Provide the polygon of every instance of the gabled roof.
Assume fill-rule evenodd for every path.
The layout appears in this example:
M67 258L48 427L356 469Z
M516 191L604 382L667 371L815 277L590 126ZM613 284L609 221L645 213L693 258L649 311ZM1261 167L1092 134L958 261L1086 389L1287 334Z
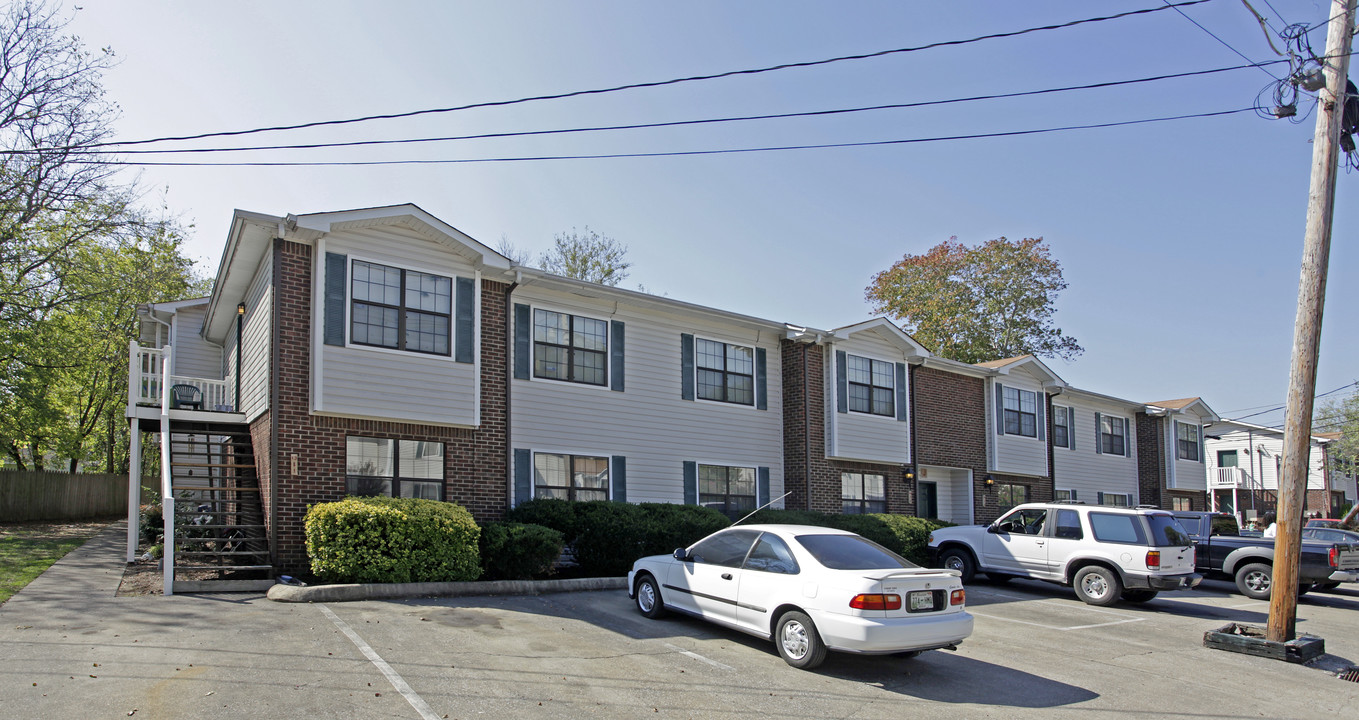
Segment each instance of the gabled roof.
M1178 399L1146 402L1148 408L1198 415L1202 420L1206 420L1209 424L1218 422L1222 419L1199 397L1191 397Z
M875 333L890 343L899 347L909 356L922 357L931 357L930 351L906 332L890 321L884 318L879 317L862 322L834 329L829 332L830 336L838 338L847 338L855 334L869 332Z
M1035 356L1030 354L1020 356L974 364L978 367L994 370L1000 375L1007 375L1019 369L1023 368L1035 375L1047 386L1067 387L1067 383Z

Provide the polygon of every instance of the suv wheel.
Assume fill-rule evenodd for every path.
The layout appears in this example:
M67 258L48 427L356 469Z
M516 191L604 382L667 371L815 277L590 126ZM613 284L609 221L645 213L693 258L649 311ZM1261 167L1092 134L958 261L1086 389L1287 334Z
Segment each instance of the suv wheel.
M1099 566L1086 566L1077 572L1073 581L1073 586L1079 599L1088 604L1099 606L1108 606L1117 602L1121 595L1122 591L1121 583L1117 574L1107 568Z
M966 584L972 581L976 570L975 563L967 550L952 548L940 554L940 561L943 568L961 572L961 581Z

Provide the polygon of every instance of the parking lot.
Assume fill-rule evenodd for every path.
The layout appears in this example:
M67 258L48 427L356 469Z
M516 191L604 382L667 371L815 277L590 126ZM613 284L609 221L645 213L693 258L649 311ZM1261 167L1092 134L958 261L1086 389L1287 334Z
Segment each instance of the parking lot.
M1237 595L1231 585L1209 581L1193 592L1167 593L1144 605L1095 608L1079 603L1068 588L1025 581L969 585L969 607L977 619L974 635L957 652L933 651L914 659L834 655L815 673L791 669L779 659L771 644L687 618L646 620L620 591L535 596L281 605L256 596L111 597L121 565L116 541L87 545L0 609L0 699L9 717L329 717L342 718L631 717L1103 717L1304 718L1352 716L1359 704L1359 686L1317 669L1202 648L1202 633L1230 622L1265 623L1269 605ZM1342 589L1339 593L1306 595L1299 606L1299 630L1326 638L1329 667L1359 663L1359 590Z

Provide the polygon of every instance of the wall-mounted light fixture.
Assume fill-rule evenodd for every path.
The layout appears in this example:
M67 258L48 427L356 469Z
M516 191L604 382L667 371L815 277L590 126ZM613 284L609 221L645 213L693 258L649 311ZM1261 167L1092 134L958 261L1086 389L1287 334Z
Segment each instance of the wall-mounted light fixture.
M916 477L915 469L910 466L906 466L904 473L904 479L909 482L914 481Z
M244 315L246 310L246 306L244 302L240 302L237 307L237 315Z
M995 481L992 475L988 473L984 477L984 484L988 493L992 490L995 484Z

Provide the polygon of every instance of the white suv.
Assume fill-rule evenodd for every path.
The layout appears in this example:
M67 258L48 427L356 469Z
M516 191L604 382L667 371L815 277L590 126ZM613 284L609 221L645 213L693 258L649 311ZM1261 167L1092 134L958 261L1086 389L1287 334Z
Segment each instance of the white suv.
M1002 581L1017 577L1044 580L1072 586L1080 599L1092 605L1107 606L1121 600L1144 603L1161 591L1195 587L1203 577L1195 572L1195 550L1188 533L1168 511L1145 507L1087 506L1083 503L1037 503L1017 506L988 526L976 525L941 528L930 533L929 548L938 566L960 571L964 582L970 581L976 572L985 572L990 579Z

